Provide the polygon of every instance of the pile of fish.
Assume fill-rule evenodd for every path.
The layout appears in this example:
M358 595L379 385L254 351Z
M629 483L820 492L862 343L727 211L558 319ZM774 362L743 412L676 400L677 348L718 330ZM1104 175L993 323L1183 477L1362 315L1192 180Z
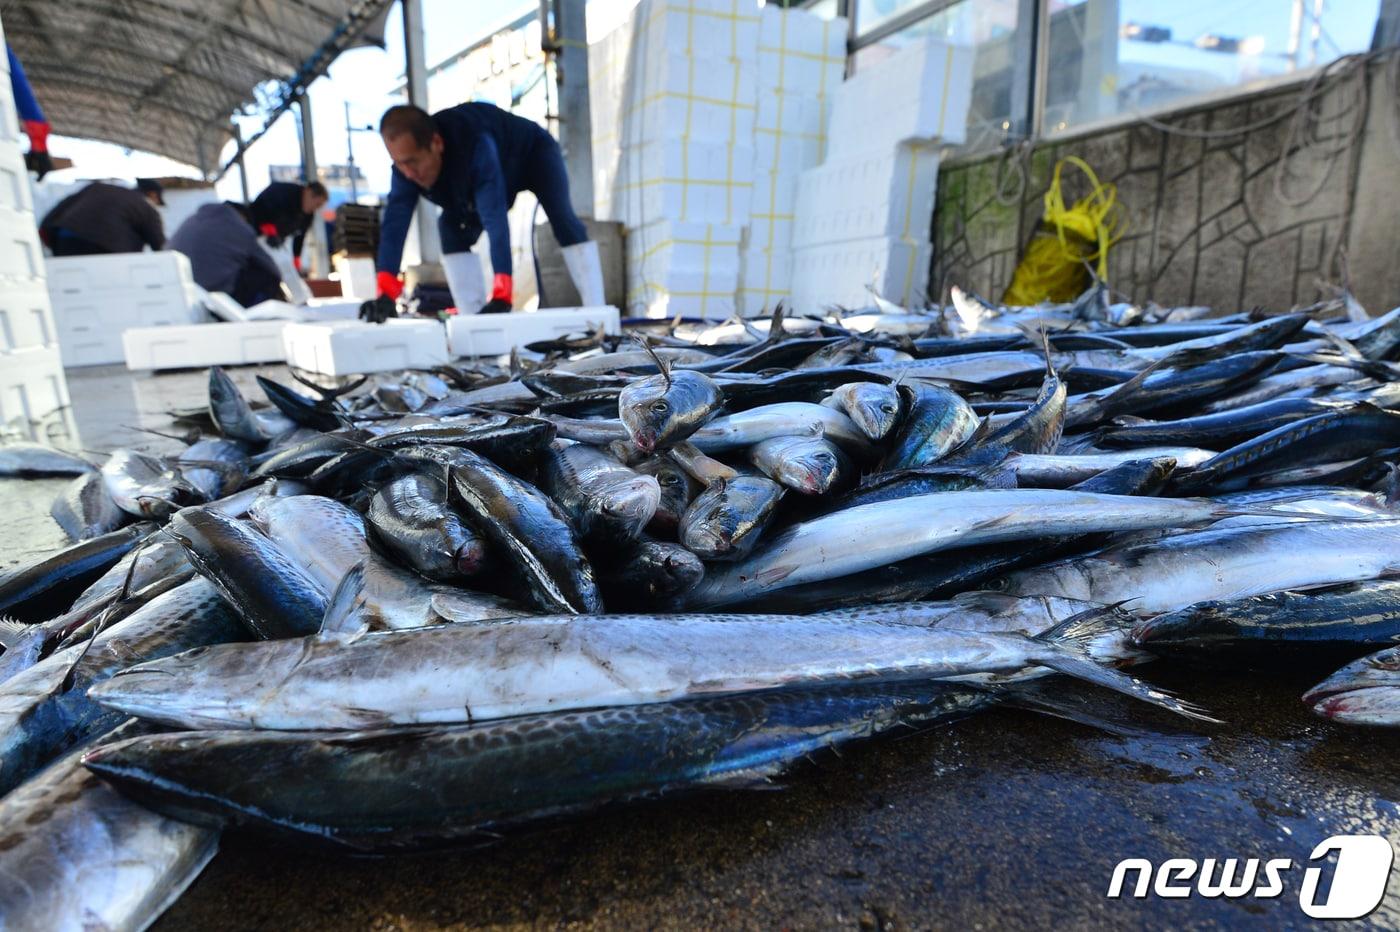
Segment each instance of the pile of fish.
M595 333L533 346L505 366L453 367L331 386L258 380L267 402L254 405L221 369L210 370L208 408L172 413L187 446L177 457L117 449L100 464L40 446L0 446L0 476L73 475L51 512L74 544L0 577L0 928L144 927L200 872L227 826L376 853L471 841L508 828L616 802L697 788L760 786L815 751L1008 703L1118 731L1137 727L1116 707L1094 702L1107 689L1209 724L1209 714L1122 671L1147 660L1259 655L1348 663L1304 698L1320 714L1341 722L1400 725L1400 647L1400 600L1400 514L1391 509L1400 435L1400 308L1374 320L1349 300L1272 316L1113 304L1099 285L1070 305L1007 309L954 289L951 307L913 312L887 304L817 320L783 316L708 326L676 321L618 338Z

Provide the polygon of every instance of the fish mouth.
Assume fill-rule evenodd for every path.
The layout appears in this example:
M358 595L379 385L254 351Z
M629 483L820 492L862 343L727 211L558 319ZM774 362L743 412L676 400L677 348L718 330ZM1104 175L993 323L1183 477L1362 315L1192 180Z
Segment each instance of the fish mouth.
M478 543L459 547L454 556L453 562L457 571L464 576L472 576L480 571L486 555L485 548Z
M1396 697L1396 688L1384 686L1337 686L1328 688L1326 682L1303 696L1304 703L1310 706L1315 714L1336 722L1357 725L1380 725L1393 723L1385 721L1400 712L1400 697Z

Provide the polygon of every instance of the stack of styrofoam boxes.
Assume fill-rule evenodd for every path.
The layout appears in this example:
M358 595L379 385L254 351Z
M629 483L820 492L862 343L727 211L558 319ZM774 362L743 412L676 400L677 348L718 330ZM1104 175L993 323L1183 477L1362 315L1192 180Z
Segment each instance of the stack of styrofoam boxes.
M45 270L33 209L32 193L19 142L19 131L10 94L0 95L0 439L36 439L65 444L75 443L71 419L67 414L69 399L45 282ZM0 57L0 70L7 75L0 80L8 81L8 61Z
M844 73L847 24L843 18L823 19L806 11L769 5L762 9L757 53L758 71L758 98L753 191L750 220L743 237L737 305L740 313L751 317L789 297L791 287L793 230L799 172L819 164L824 156L826 124L833 90L840 85Z
M964 141L972 78L973 51L966 47L928 40L908 46L885 60L859 72L836 88L827 135L827 160L800 175L793 238L793 305L798 313L815 313L830 305L867 306L871 300L868 288L894 303L910 307L924 299L932 248L930 232L938 169L938 147Z
M49 289L64 365L71 367L124 362L122 333L129 328L198 323L206 317L199 289L194 283L188 258L179 252L164 251L53 258L48 261Z
M623 25L596 44L600 85L593 89L598 219L622 220L627 234L627 303L630 313L654 317L687 316L715 319L732 315L738 279L740 233L749 216L753 184L754 119L757 107L756 60L759 20L758 0L642 0Z

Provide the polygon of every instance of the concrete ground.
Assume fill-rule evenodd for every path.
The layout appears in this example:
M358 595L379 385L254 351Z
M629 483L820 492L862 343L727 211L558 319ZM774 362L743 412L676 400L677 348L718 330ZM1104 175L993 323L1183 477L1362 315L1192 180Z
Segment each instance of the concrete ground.
M716 792L625 807L508 836L489 848L384 859L354 859L230 834L207 870L154 928L161 930L467 929L480 927L957 929L1299 927L1312 923L1299 908L1299 887L1313 847L1333 834L1375 833L1400 842L1400 734L1335 727L1308 714L1297 698L1336 664L1290 669L1197 668L1158 662L1145 677L1202 705L1228 724L1181 731L1177 721L1089 692L1106 707L1153 731L1148 737L1120 737L1022 711L997 710L937 730L875 742L805 764L771 793ZM1292 859L1282 895L1272 899L1106 899L1114 864L1131 856L1159 863L1171 857ZM163 409L202 402L202 373L132 379L110 369L70 375L78 430L87 449L105 450L134 438L124 425L166 427ZM0 481L5 533L0 538L0 566L60 544L46 508L63 481ZM1400 886L1393 882L1367 925L1400 928ZM141 438L152 449L170 449L168 440Z

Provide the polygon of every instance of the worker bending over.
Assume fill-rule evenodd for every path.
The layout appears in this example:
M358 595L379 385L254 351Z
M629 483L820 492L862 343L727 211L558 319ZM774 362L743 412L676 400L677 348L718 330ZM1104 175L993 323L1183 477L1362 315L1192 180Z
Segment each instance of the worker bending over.
M305 235L319 211L328 201L328 191L320 181L313 181L308 183L276 182L269 184L251 203L252 218L259 232L271 248L279 248L288 238L292 239L292 257L299 260Z
M493 313L510 311L513 297L510 235L506 213L521 190L535 194L544 210L584 306L604 303L601 267L596 246L572 208L563 157L557 142L539 125L486 103L466 103L430 115L420 108L405 105L389 108L380 120L380 134L393 162L390 191L381 227L377 266L378 297L361 308L361 316L375 321L394 315L394 301L403 289L398 276L407 231L420 195L443 208L438 224L443 253L442 264L456 306L461 313ZM484 229L488 235L494 277L488 302L480 265L470 250Z
M272 256L260 243L251 210L245 205L233 202L216 202L203 205L184 221L170 238L169 248L183 253L189 258L195 282L209 292L225 292L246 308L269 299L282 299L284 295L281 272Z
M40 237L56 257L139 252L146 246L158 251L166 245L162 217L155 207L164 206L162 185L154 179L138 179L135 189L95 181L61 201L45 215L39 226Z

